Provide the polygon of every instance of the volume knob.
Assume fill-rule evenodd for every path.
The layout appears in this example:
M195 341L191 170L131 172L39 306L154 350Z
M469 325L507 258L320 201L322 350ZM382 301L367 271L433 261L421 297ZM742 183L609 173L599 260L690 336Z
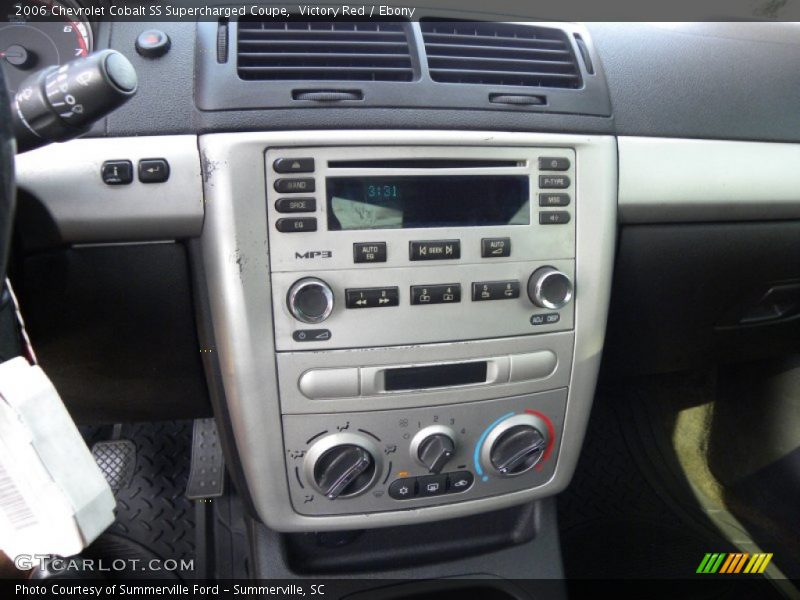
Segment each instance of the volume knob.
M334 295L332 290L326 282L320 279L312 277L308 277L296 281L291 287L287 295L287 305L290 312L296 319L302 322L311 324L320 323L329 317L334 307Z
M527 291L531 302L540 307L553 310L557 310L563 307L571 300L574 290L572 281L567 275L553 267L547 266L538 269L532 274L528 282Z

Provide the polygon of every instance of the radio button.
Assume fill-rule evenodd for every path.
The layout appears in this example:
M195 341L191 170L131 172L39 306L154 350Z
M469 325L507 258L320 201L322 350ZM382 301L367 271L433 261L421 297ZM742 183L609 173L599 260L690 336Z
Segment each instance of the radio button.
M539 193L539 207L564 207L569 205L571 200L569 194L561 193Z
M317 230L317 219L312 217L300 217L298 218L281 218L276 221L276 229L281 232L287 233L304 232L312 232Z
M387 246L386 242L370 242L368 243L354 243L353 248L353 253L354 263L374 263L387 261Z
M409 244L409 257L411 261L440 260L460 259L460 240L438 240L436 241L411 241Z
M429 286L421 285L411 287L411 304L415 305L457 303L461 301L461 288L460 284L438 284Z
M541 225L562 224L570 223L570 213L566 211L543 211L539 213L539 222Z
M539 175L539 187L543 189L561 189L570 187L571 182L569 177L565 175Z
M313 172L315 167L314 158L278 158L273 163L273 169L278 173L306 173Z
M568 170L570 166L570 162L568 158L560 157L540 157L538 160L538 166L540 170L555 171L564 171Z
M274 181L274 189L280 193L309 193L315 191L315 180L312 178L305 178L289 179L281 178Z
M481 254L483 258L509 257L511 253L511 242L510 238L506 237L504 238L483 238L481 241Z
M286 198L279 198L275 203L276 210L281 213L291 213L314 212L316 209L316 202L315 198L296 198L288 197Z
M386 287L384 288L367 288L347 289L345 294L346 298L346 308L351 309L399 306L399 287Z
M472 301L502 300L519 298L520 294L520 281L496 281L492 282L472 282Z

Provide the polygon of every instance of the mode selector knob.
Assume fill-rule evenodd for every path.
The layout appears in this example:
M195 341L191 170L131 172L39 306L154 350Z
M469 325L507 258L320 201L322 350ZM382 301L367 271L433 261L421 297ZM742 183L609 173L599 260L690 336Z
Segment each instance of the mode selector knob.
M371 488L380 472L379 453L376 447L367 439L360 435L344 434L335 434L323 438L312 446L307 455L304 465L307 479L320 493L332 500L356 496Z
M410 449L412 457L426 468L430 473L439 474L454 454L456 447L454 439L454 434L449 427L435 425L423 429L416 434L411 443Z
M534 415L524 414L509 418L497 425L488 435L482 449L482 462L498 474L506 476L512 476L521 474L533 468L542 458L549 443L549 439L547 427L543 420Z
M574 290L572 280L565 274L552 266L546 266L538 269L532 274L528 282L527 291L531 302L540 307L553 310L562 309L572 298Z
M320 279L312 277L306 277L295 282L291 287L287 295L287 306L292 315L299 321L311 324L320 323L329 317L334 307L334 295L332 290L326 282Z

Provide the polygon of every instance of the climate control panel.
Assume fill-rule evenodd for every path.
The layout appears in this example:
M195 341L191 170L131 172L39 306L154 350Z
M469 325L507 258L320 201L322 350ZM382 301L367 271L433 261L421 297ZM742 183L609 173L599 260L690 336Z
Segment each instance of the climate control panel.
M435 407L332 414L288 415L283 416L286 472L293 506L298 513L308 515L332 515L391 511L488 497L536 487L547 482L553 474L558 454L567 394L566 388L551 391L495 400Z

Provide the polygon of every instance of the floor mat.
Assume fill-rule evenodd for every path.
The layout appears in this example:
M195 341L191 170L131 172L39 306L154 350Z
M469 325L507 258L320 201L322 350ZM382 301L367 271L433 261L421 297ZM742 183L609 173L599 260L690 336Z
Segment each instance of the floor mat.
M153 577L174 577L189 578L196 577L196 541L195 504L184 496L188 479L192 444L193 422L188 420L125 424L118 427L115 433L120 439L130 440L136 448L136 463L129 483L115 491L117 506L115 523L87 550L86 555L105 556L109 562L118 554L126 558L140 558L145 569L152 558L176 562L177 569L162 569L146 574ZM81 428L89 446L111 437L112 427Z
M729 545L713 533L713 528L702 523L702 514L689 515L694 510L689 503L683 507L676 506L674 497L687 498L681 489L672 489L669 494L664 494L663 486L679 487L678 483L668 481L653 486L653 474L642 468L642 453L637 441L637 427L623 405L630 400L610 389L598 390L581 456L572 483L558 498L559 520L564 557L565 571L568 578L617 579L646 578L662 579L692 577L706 552L734 551Z

